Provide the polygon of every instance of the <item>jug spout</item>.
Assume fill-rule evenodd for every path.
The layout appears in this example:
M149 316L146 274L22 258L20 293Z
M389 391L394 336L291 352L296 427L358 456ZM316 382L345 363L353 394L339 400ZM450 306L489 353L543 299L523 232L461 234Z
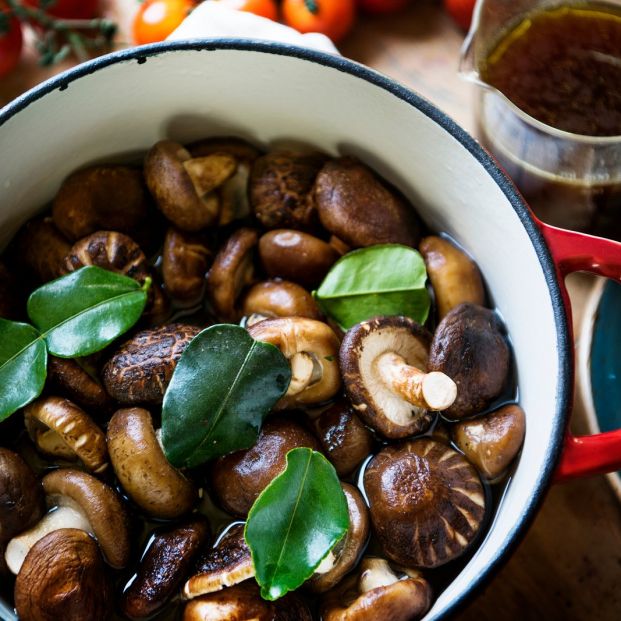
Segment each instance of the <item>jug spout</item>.
M484 87L488 85L482 80L480 69L475 56L475 48L478 36L480 23L480 17L483 6L487 0L477 0L474 8L470 27L461 47L459 60L458 71L460 77L479 86Z

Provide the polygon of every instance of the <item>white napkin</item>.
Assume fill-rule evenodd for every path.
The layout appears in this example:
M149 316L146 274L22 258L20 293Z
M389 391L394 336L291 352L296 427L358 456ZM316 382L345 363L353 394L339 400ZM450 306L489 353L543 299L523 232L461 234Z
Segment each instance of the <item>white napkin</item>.
M330 39L323 34L315 33L302 34L294 29L266 18L261 17L248 12L236 10L208 0L199 4L174 32L169 36L168 40L182 40L201 38L231 38L254 39L287 43L335 54L340 54Z

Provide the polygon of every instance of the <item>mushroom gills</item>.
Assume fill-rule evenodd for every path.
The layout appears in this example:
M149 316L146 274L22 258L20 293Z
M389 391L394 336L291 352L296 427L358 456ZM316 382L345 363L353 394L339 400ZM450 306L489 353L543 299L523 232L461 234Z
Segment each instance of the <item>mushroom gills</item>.
M419 572L391 566L385 559L366 557L360 564L359 573L348 577L335 589L326 594L322 607L322 620L327 621L367 621L371 620L414 621L421 618L431 606L431 586Z
M94 537L93 529L85 514L77 505L66 498L63 503L48 513L32 528L11 540L7 546L5 554L6 563L12 574L18 574L29 551L37 542L50 533L57 530L69 528L82 530Z
M187 160L182 163L191 180L196 192L199 197L205 197L231 177L235 172L237 165L235 158L229 155L221 153L217 153L201 157L194 158Z
M290 361L292 376L290 384L286 394L288 396L292 396L300 393L307 388L320 381L323 374L323 369L315 354L303 351L295 354L291 357Z
M90 472L102 473L108 466L108 455L104 433L94 421L79 407L67 399L50 396L40 398L28 405L24 411L24 422L29 435L39 450L45 454L71 461L81 460Z
M385 559L375 558L366 558L361 566L361 572L358 583L360 592L365 593L375 589L389 586L400 580L420 576L419 572L411 570L403 570L400 577Z
M427 352L417 342L410 343L402 339L400 333L394 333L390 330L381 328L376 332L370 331L365 340L364 345L360 353L360 359L359 363L361 379L366 383L368 392L380 406L383 413L388 419L397 425L407 427L418 419L425 416L427 408L421 405L415 405L406 400L390 386L378 372L379 361L386 352L395 353L413 366L424 368ZM354 405L355 410L364 411L363 405Z
M196 573L188 579L183 588L183 597L190 599L219 591L227 587L231 587L254 577L255 573L250 551L243 537L244 524L235 524L226 531L215 547L205 552L196 564Z

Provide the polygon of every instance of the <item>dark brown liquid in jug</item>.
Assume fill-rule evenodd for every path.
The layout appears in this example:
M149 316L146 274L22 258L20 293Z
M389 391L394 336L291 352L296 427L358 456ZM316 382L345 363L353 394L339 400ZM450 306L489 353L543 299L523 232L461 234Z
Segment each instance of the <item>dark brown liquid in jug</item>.
M500 42L488 57L484 73L485 81L499 90L520 108L535 118L555 128L577 134L593 136L621 136L621 14L583 8L563 7L539 13L523 21Z
M530 15L502 37L489 54L480 70L483 80L500 91L524 112L553 128L584 136L599 137L621 136L621 5L618 13L611 7L577 5L556 7ZM598 179L587 182L580 178L586 161L576 162L574 179L542 173L514 159L507 161L494 147L494 138L482 130L482 139L505 167L537 214L550 223L569 228L583 229L603 236L621 239L621 170L610 170L610 180ZM525 150L537 148L537 145L526 145ZM621 149L621 137L616 148Z

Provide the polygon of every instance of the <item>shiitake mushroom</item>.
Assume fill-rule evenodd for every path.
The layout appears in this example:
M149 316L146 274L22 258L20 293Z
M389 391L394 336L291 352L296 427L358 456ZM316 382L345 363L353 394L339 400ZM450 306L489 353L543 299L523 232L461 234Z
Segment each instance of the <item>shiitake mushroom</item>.
M256 159L251 170L249 185L249 193L251 206L256 216L263 226L268 229L285 228L311 231L317 228L318 221L313 190L316 177L327 158L321 153L301 153L286 151L274 151Z
M510 352L504 332L504 328L497 314L490 310L475 304L463 303L450 310L437 327L429 351L428 370L443 373L452 379L457 386L457 395L455 401L443 413L448 419L462 419L482 412L500 395L508 379L510 368Z
M387 557L405 567L438 567L460 556L474 541L481 528L485 514L486 501L483 486L475 469L462 454L445 444L426 437L383 448L369 463L364 474L364 488L367 494L374 531Z
M174 595L177 589L185 577L197 553L209 538L209 527L204 517L196 517L185 521L175 527L159 531L153 536L140 560L134 578L123 593L120 604L123 614L133 619L145 619L151 617L162 609Z
M177 323L141 331L120 346L104 366L102 374L105 387L109 395L120 403L129 405L150 403L157 404L161 402L176 365L184 350L195 336L200 332L200 328L190 325Z
M16 258L38 281L43 283L55 279L63 273L65 257L72 247L68 240L55 225L51 217L44 217L31 220L21 229L15 240Z
M388 621L415 621L423 617L431 605L432 590L428 582L418 571L392 566L384 559L366 556L362 561L356 574L350 576L325 596L322 602L321 610L324 621L368 621L372 619L382 619Z
M213 548L205 549L197 560L193 573L183 586L183 596L187 599L192 599L236 585L255 576L255 571L250 551L244 539L244 523L237 523L227 529Z
M216 460L212 467L212 485L216 496L223 508L234 515L245 517L262 490L285 469L287 453L294 448L305 447L319 450L319 445L315 437L300 424L286 418L270 418L265 423L255 444L252 448L234 453Z
M372 170L355 158L350 156L328 161L323 167L317 176L314 192L316 205L322 225L330 232L354 248L386 243L397 243L414 247L418 244L420 225L415 211L397 191L391 187Z
M312 621L312 616L306 603L293 592L276 601L268 601L261 598L258 585L253 581L247 581L235 586L191 600L185 607L182 621Z
M52 215L54 223L67 239L75 241L99 230L108 229L124 233L132 232L141 224L147 215L148 207L148 197L141 169L124 166L105 165L89 167L72 173L63 183L54 200Z
M35 544L28 554L15 582L15 607L20 619L27 621L48 621L52 619L62 619L66 621L103 621L110 616L111 609L112 589L96 541L84 531L76 529L60 529L50 533Z
M325 410L317 417L313 419L312 424L325 454L334 466L339 476L344 477L350 475L370 453L374 442L372 433L362 422L347 399L341 399Z
M306 287L317 287L341 254L330 244L317 237L301 231L286 229L278 229L267 232L260 237L258 249L261 262L268 275L273 278L277 277L298 283Z
M139 246L131 237L118 232L105 230L96 232L81 239L74 244L65 258L63 268L65 272L71 272L85 266L92 265L127 276L143 284L149 273L146 257Z
M265 318L282 317L305 317L311 319L320 319L322 315L316 302L310 293L298 284L282 280L269 280L254 284L245 295L242 304L243 315L253 319L250 324Z
M456 423L452 429L452 436L457 446L476 467L485 478L493 480L502 475L519 451L524 439L526 424L525 415L522 409L517 404L509 404L483 416Z
M6 448L0 447L0 543L7 541L22 531L26 530L38 522L44 513L45 507L43 490L40 483L31 469L20 455Z

